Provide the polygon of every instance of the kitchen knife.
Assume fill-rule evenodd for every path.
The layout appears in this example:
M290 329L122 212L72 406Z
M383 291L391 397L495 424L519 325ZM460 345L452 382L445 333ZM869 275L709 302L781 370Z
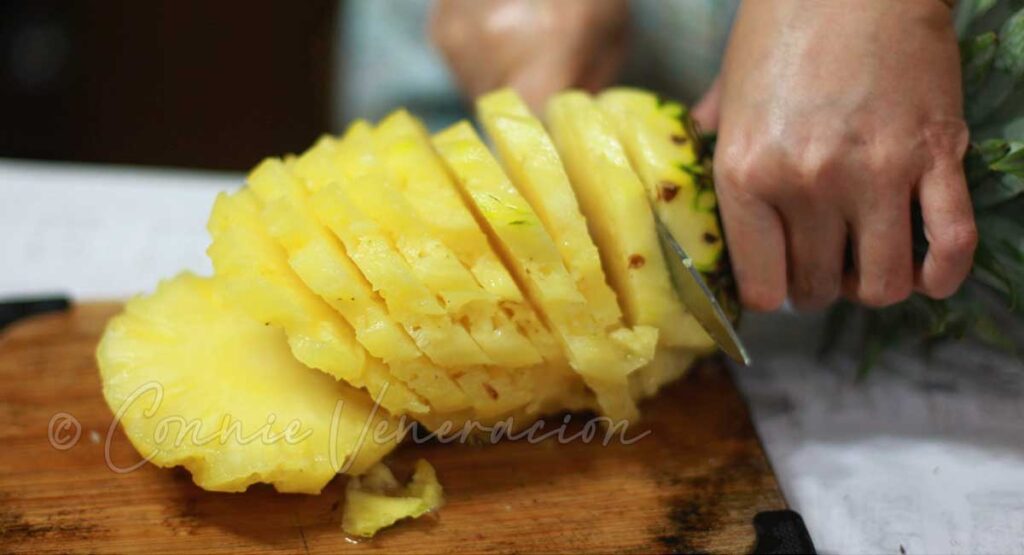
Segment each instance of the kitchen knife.
M750 364L750 359L736 331L722 309L715 296L704 281L698 270L694 268L692 260L657 214L657 210L652 210L659 238L666 255L668 267L680 298L687 310L697 321L723 351L734 360L745 365Z

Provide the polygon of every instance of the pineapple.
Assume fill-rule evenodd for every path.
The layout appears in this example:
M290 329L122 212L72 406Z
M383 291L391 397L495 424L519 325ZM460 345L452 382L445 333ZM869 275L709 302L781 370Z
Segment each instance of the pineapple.
M300 181L291 174L280 160L268 159L258 166L248 177L249 187L263 204L262 216L268 230L286 250L290 266L306 285L345 318L355 330L356 337L371 355L383 360L394 375L426 400L434 411L451 412L468 409L471 405L467 397L443 370L426 359L406 332L388 313L386 308L334 237L318 221L308 201L308 193ZM300 169L305 164L295 164Z
M525 301L517 285L491 248L486 237L461 198L443 164L431 147L429 136L421 124L402 109L392 114L379 124L374 133L374 143L394 189L400 191L406 202L405 215L406 242L410 240L409 232L415 229L415 241L421 244L435 242L438 252L450 252L465 275L462 287L468 290L482 290L488 296L467 306L461 317L467 317L475 339L497 364L510 367L528 366L540 363L543 358L530 340L524 336L499 305L519 307L521 316L526 309ZM449 278L451 287L458 284ZM445 285L439 282L435 290Z
M509 88L480 97L477 103L479 117L496 148L512 181L538 215L548 233L553 239L565 264L599 324L607 328L618 326L622 314L614 293L607 284L598 251L591 238L558 153L544 128L517 94Z
M359 475L396 447L399 435L378 444L385 435L371 433L360 439L365 425L371 430L382 424L394 431L397 423L362 392L295 361L282 330L250 318L238 303L230 303L222 291L222 278L201 278L187 273L162 283L153 295L134 298L108 325L96 352L105 397L135 448L149 461L161 467L186 466L198 486L212 491L242 491L255 482L268 482L281 492L318 493L341 468Z
M319 220L341 240L348 254L372 286L383 298L390 314L405 328L416 344L432 362L448 368L457 368L476 365L489 360L463 327L451 321L443 304L415 275L407 263L378 225L356 205L349 193L366 194L374 184L373 176L347 176L341 170L333 145L322 140L316 150L309 151L306 156L306 176L314 176L313 153L319 151L333 159L320 170L326 172L317 177L304 180L312 195L310 201Z
M512 372L487 369L482 365L490 361L479 349L462 326L449 320L436 295L421 284L420 275L436 284L440 282L439 276L430 273L431 266L421 266L421 272L414 276L408 260L398 254L391 241L377 225L377 220L400 232L397 217L385 203L381 204L378 191L384 178L374 171L373 154L368 140L354 140L369 136L370 127L356 123L339 146L326 140L296 161L296 171L306 172L306 185L317 190L311 201L321 219L339 235L351 256L388 301L388 309L400 321L404 315L414 336L424 337L422 350L438 364L447 368L451 377L473 403L474 417L485 420L498 418L532 401L529 392L537 388L539 368L531 367ZM441 342L452 336L465 339L461 346L475 349L468 355L452 350L446 351L453 364L447 364L431 350L444 346ZM430 318L409 314L409 306L431 306L436 312ZM454 268L454 273L469 274L456 262L441 266L442 277L446 268ZM389 290L397 289L399 302L391 300ZM376 222L368 216L367 212L377 216ZM393 202L403 202L400 196ZM471 358L477 353L481 358Z
M642 89L610 89L599 96L598 105L614 128L661 219L681 244L699 271L708 274L718 271L725 249L716 209L717 203L709 169L700 156L698 137L685 107L675 102L664 102L656 95Z
M378 531L404 518L415 518L439 509L444 503L443 491L433 468L427 461L421 459L416 462L414 473L408 485L403 488L388 467L380 463L371 468L362 476L352 477L346 487L342 527L346 533L360 537L371 537Z
M633 170L622 146L617 139L608 121L589 96L581 92L566 92L553 97L548 105L548 123L599 249L610 279L624 306L628 324L653 326L659 330L661 344L669 347L708 348L710 339L693 317L686 313L672 285L644 185Z
M286 254L264 228L260 220L258 202L249 190L244 189L230 195L221 193L215 203L208 225L213 240L208 251L217 275L225 277L225 288L229 301L245 308L252 317L263 322L284 328L294 355L299 361L358 387L367 387L373 396L382 395L382 406L397 414L407 412L420 413L428 411L428 405L402 383L392 377L387 368L379 361L370 357L356 340L353 331L338 314L308 289L289 267Z
M467 122L463 122L437 135L434 140L436 147L454 174L458 183L501 249L505 263L509 266L565 344L574 366L598 393L598 400L608 413L625 416L632 414L631 401L626 400L628 373L651 358L646 352L653 348L654 330L646 330L633 336L628 329L609 336L593 317L587 303L562 261L554 242L527 201L513 186L497 162ZM624 352L616 338L627 344L638 339L637 353Z

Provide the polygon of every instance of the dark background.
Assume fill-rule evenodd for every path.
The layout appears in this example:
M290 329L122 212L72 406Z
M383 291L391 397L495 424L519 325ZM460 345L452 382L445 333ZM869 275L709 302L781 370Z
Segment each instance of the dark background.
M241 170L253 166L264 154L298 151L329 128L333 33L337 1L207 0L0 0L0 157L181 166Z

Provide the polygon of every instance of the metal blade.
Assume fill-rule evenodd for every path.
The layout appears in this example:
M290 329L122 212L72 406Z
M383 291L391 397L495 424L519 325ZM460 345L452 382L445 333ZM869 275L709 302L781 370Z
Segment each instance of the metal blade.
M654 211L656 227L664 248L669 269L681 300L685 304L686 308L723 351L734 360L748 366L750 359L734 328L700 274L693 266L692 260Z

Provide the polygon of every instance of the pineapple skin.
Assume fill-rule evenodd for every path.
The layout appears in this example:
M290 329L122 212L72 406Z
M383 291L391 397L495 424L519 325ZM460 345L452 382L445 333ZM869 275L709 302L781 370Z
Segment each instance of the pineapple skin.
M398 445L400 433L360 437L364 426L380 426L397 433L396 421L362 392L296 361L281 330L253 319L237 305L228 301L221 278L202 278L186 273L160 284L155 293L130 300L121 314L109 321L96 353L105 399L137 451L150 462L160 467L185 466L198 486L211 491L242 491L255 482L271 483L280 492L317 493L342 469L355 474L363 472Z
M716 210L717 202L709 171L699 153L699 138L685 106L674 102L664 102L656 94L639 89L615 88L603 92L598 98L599 106L614 127L637 173L645 185L649 196L662 220L684 248L698 270L704 273L716 272L724 252L724 244Z

